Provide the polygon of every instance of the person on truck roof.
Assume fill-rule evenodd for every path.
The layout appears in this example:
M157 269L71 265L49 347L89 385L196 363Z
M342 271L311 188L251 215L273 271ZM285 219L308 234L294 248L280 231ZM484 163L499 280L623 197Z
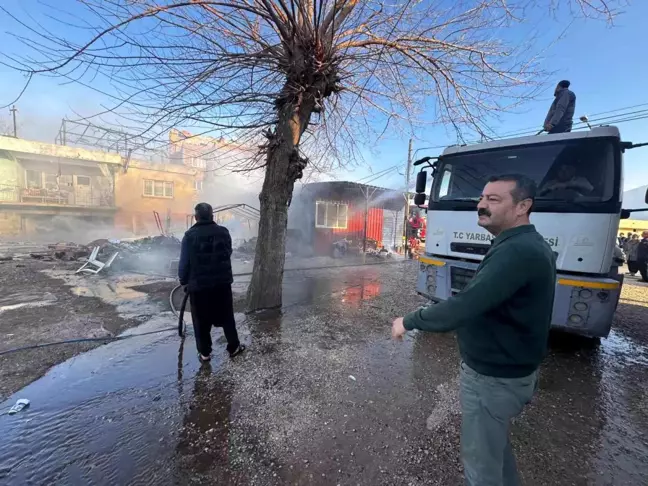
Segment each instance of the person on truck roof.
M478 207L478 223L495 237L475 275L463 291L437 304L426 307L395 320L392 325L392 337L399 338L412 329L433 332L445 332L456 330L460 354L462 359L460 374L460 398L462 414L461 439L461 454L467 486L520 484L509 435L511 420L520 414L537 389L538 367L546 355L556 283L556 263L553 251L529 220L536 192L535 181L521 175L505 175L491 178L484 188Z
M554 92L554 100L551 105L544 123L544 130L551 134L571 132L572 128L576 102L576 97L574 93L568 89L571 83L567 80L562 80L557 85Z

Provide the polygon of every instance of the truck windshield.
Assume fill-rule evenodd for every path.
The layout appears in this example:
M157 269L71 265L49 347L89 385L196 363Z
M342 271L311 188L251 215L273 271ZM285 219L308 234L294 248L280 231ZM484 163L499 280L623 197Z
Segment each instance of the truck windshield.
M558 202L562 201L575 202L601 202L610 201L615 194L615 145L611 139L583 139L526 146L506 147L472 153L463 153L441 157L432 192L432 201L477 201L490 176L509 174L521 174L533 179L538 187L537 199Z

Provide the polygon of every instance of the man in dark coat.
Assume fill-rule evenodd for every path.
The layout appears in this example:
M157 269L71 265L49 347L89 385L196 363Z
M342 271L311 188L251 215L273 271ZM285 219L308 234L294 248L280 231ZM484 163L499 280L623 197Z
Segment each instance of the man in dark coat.
M544 128L549 134L571 132L572 128L576 102L576 97L574 93L568 89L570 85L570 81L564 80L559 82L555 89L554 94L555 98L546 117L544 124Z
M231 263L232 243L228 229L213 222L213 208L208 203L200 203L195 208L195 224L186 232L182 242L181 253L178 272L181 285L185 286L185 291L189 293L195 338L200 360L207 361L211 360L212 347L211 326L222 327L228 343L227 350L232 358L244 351L245 346L240 344L235 324L231 286L233 279Z
M639 271L644 282L648 282L648 231L644 231L642 234L642 239L637 247L637 262Z

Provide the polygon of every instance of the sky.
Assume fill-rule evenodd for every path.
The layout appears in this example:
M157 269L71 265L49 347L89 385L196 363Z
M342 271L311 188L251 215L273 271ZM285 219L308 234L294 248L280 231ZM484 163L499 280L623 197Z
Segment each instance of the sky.
M561 79L569 79L577 96L576 116L595 114L623 108L637 106L634 110L648 110L648 93L645 88L648 77L648 65L645 61L645 21L648 17L648 1L635 1L616 18L613 26L594 20L576 20L563 34L559 41L546 50L542 67L555 73L555 78L548 81L543 95L508 114L492 125L497 133L502 134L529 129L540 128L552 99L554 84ZM101 111L108 101L105 96L89 88L73 84L62 84L61 78L37 77L17 102L19 135L53 143L63 117L88 116ZM373 147L371 151L362 151L366 164L351 170L338 171L328 177L340 180L360 180L394 165L403 165L400 173L393 171L371 183L387 187L403 188L409 134L387 132L386 136L376 143L369 142ZM427 155L438 155L443 150L424 148L450 145L458 142L453 132L444 127L434 127L415 135L414 144L415 158ZM648 184L648 148L627 151L625 157L625 190ZM0 64L0 107L11 103L20 92L24 83L24 76ZM39 2L32 0L0 0L0 6L19 15L29 14L42 21L52 11ZM3 55L24 55L29 52L25 46L11 37L8 32L18 30L16 23L3 21L0 35L0 61ZM648 118L619 124L623 140L635 142L648 142ZM548 44L562 33L564 27L546 18L532 18L525 21L542 26L543 36L541 41ZM0 114L0 129L12 121L7 107ZM78 9L72 1L66 0L66 8L74 11Z

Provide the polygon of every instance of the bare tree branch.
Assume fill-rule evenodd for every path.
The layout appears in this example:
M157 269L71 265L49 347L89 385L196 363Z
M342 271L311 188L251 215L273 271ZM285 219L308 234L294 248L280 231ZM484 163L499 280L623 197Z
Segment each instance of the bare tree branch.
M556 21L568 24L576 17L592 17L611 22L625 0L496 0L427 1L343 0L79 0L89 14L81 17L64 16L57 5L52 18L59 19L62 34L0 8L17 26L16 38L29 48L27 56L5 55L2 62L31 77L38 75L57 76L66 82L77 83L102 92L111 103L97 117L111 116L137 133L139 144L165 148L169 128L178 127L209 133L253 147L219 163L224 148L216 143L213 154L217 170L239 171L264 169L259 246L254 271L252 309L277 304L283 260L275 248L285 237L286 206L290 203L293 186L309 165L321 172L362 159L358 149L395 130L414 131L435 124L452 127L460 140L466 131L486 137L493 132L488 126L501 113L514 109L536 95L548 76L541 63L542 51L523 19L550 13ZM261 287L271 289L257 294Z

